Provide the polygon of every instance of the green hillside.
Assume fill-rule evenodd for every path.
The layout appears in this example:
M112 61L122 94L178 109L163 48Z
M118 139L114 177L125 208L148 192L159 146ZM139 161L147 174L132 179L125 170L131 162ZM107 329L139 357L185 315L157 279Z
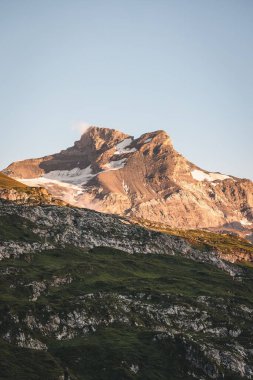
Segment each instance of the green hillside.
M32 380L37 379L58 380L64 373L69 373L71 379L88 380L137 380L218 379L237 380L247 378L237 369L253 365L251 355L253 337L251 312L253 308L253 270L244 267L245 275L241 281L236 281L225 272L211 265L197 262L177 255L131 254L109 248L78 249L70 246L26 254L21 259L10 258L0 261L0 313L1 317L0 332L0 379ZM36 235L36 225L19 217L14 225L11 218L5 217L0 224L0 239L22 243L40 243L41 238Z

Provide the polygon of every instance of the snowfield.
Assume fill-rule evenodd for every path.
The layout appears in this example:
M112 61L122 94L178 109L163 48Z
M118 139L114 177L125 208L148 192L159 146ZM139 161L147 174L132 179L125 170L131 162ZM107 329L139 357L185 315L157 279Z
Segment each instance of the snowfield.
M136 151L136 148L126 148L131 144L133 140L131 137L122 141L116 145L116 150L114 154L115 155L120 155L126 153L131 153Z
M117 170L123 168L125 165L125 163L127 159L125 158L123 158L123 159L115 161L111 161L104 166L106 168L110 170ZM107 169L106 171L108 171Z
M35 187L40 187L40 186L45 188L52 194L57 198L58 197L64 201L73 205L76 205L78 201L78 198L83 194L85 190L79 184L79 186L72 184L56 180L43 177L38 177L40 178L28 179L20 179L18 180L28 186Z
M79 185L79 184L83 185L87 184L87 182L95 176L98 175L92 173L91 165L89 165L89 166L83 169L78 168L74 168L71 170L60 170L52 171L44 175L44 177L50 179L57 180L61 182L71 183L72 184Z
M79 200L80 196L84 195L85 191L85 186L90 180L98 175L98 174L108 172L114 170L118 170L124 167L127 159L123 158L124 159L109 162L104 166L104 170L97 173L93 173L90 165L83 169L78 168L74 168L70 170L58 170L47 173L42 177L35 178L29 179L19 179L17 180L28 186L35 187L44 187L52 194L57 198L58 197L64 201L73 205L79 204Z
M240 223L244 226L249 226L253 224L245 218L241 220L240 219Z
M205 181L205 180L210 182L218 180L223 180L231 178L230 176L218 173L206 173L200 170L195 169L195 170L192 171L191 174L194 179L198 181Z

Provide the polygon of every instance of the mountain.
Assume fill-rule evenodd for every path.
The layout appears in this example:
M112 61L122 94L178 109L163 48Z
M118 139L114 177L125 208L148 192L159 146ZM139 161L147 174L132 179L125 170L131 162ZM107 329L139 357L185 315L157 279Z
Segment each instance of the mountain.
M136 139L121 132L103 128L90 127L72 147L50 156L12 163L0 176L0 378L25 380L135 380L174 380L215 379L240 380L253 378L253 295L253 245L243 238L252 235L253 185L251 181L217 173L211 173L201 169L176 152L168 135L163 131L148 133Z
M233 256L240 250L252 256L253 246L237 238L204 232L204 237L198 234L190 238L191 230L183 237L146 229L130 223L125 218L80 208L39 205L21 205L14 202L0 201L0 357L0 378L7 380L61 380L65 379L78 380L151 380L158 379L165 380L224 379L233 380L252 379L253 373L252 339L253 298L252 294L253 272L251 263L233 263Z
M90 379L107 380L160 379L168 380L249 379L253 377L252 333L253 298L251 289L253 284L253 245L237 236L216 233L217 228L232 234L235 229L246 234L251 225L251 181L204 171L188 161L174 150L171 141L165 132L159 131L144 135L136 139L117 131L91 127L74 146L55 155L13 163L4 171L12 177L0 173L0 351L2 361L0 368L0 379L11 379L85 380ZM207 224L213 223L212 231L184 230L175 227L199 225L196 220L199 214ZM222 220L216 218L227 207L227 213ZM214 208L213 214L204 216L209 206ZM221 188L230 193L232 198L226 198ZM83 208L72 207L58 198ZM206 198L211 188L215 196ZM82 207L101 209L103 213ZM180 199L185 207L183 216ZM119 215L107 214L107 210Z
M12 163L3 172L27 185L38 186L43 186L54 196L74 205L120 215L144 223L157 223L169 227L186 229L201 228L214 228L231 230L231 226L239 225L239 229L245 232L245 236L252 234L253 220L253 181L219 173L213 173L202 169L190 162L175 150L171 140L167 133L160 130L145 134L136 139L119 131L104 128L90 127L73 146L56 154L39 158L26 160Z

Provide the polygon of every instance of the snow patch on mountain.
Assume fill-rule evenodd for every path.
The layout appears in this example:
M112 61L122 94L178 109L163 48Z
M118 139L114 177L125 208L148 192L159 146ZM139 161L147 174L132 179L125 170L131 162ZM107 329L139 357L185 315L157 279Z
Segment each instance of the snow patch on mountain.
M78 197L82 195L84 193L84 189L80 186L56 180L43 177L37 177L39 178L29 179L23 179L19 181L25 184L25 185L33 187L45 187L48 191L54 195L54 196L59 197L66 202L71 204L74 205L77 203Z
M252 222L248 221L245 217L244 219L240 220L240 223L244 226L248 226L252 225Z
M43 177L37 177L39 178L35 178L29 179L31 178L25 179L19 179L19 182L21 182L27 185L27 186L36 187L43 186L49 183L57 185L61 185L63 187L72 188L76 188L80 189L80 187L75 185L63 182L56 180Z
M218 180L223 180L231 178L232 177L223 174L217 173L206 173L200 170L195 169L195 170L192 171L191 174L194 179L198 181L205 181L205 180L210 182Z
M77 167L70 170L57 170L44 174L44 176L36 178L19 179L19 181L28 186L33 187L44 187L52 194L56 197L63 200L68 203L80 206L80 197L84 196L86 191L84 186L93 178L99 174L104 172L108 172L113 170L117 170L123 168L127 159L125 158L119 160L111 161L105 165L103 170L97 173L93 173L91 165L83 169Z
M87 184L88 181L93 178L97 174L92 173L91 165L89 165L89 166L83 169L78 168L78 167L74 168L71 170L58 170L52 171L44 175L45 178L56 180L63 182L70 183L76 185L83 185Z
M122 186L125 193L128 194L130 189L129 190L129 186L126 184L128 183L125 183L124 179L122 182Z
M122 158L124 159L113 161L108 162L110 163L105 164L105 166L104 167L110 170L117 170L123 168L125 166L126 158Z
M127 138L122 141L115 146L116 150L114 154L115 155L122 155L120 154L135 152L136 150L136 148L126 148L131 144L133 140L130 136L130 138Z

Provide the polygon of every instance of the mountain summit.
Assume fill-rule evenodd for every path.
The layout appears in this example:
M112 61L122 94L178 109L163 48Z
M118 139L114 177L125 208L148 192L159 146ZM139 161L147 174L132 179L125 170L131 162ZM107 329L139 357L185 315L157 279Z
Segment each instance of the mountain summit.
M198 167L190 162L175 150L171 140L165 131L160 130L143 134L138 139L116 130L104 128L90 127L73 146L56 154L39 158L15 162L8 166L3 172L27 185L34 186L43 186L54 196L74 205L125 216L142 221L158 223L177 228L200 228L217 227L236 222L240 224L241 228L253 228L253 184L250 180L242 179L227 175L209 172Z

